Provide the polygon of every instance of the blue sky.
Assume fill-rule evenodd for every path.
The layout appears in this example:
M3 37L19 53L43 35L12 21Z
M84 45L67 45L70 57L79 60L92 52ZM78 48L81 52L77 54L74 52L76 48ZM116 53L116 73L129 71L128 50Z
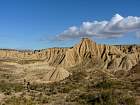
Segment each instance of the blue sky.
M51 36L54 37L59 34L62 33L70 27L73 26L80 27L83 22L100 21L106 20L108 21L116 14L118 14L124 17L131 16L135 16L140 17L140 0L0 0L0 39L1 45L0 43L0 48L4 48L31 49L38 49L52 47L61 47L59 46L66 47L71 46L75 43L77 43L80 38L75 40L74 39L70 40L58 41L53 40L53 41L46 39ZM139 38L135 36L135 32L131 32L127 33L125 31L125 35L121 37L109 38L97 38L93 36L94 40L98 43L117 44L140 44L140 38Z

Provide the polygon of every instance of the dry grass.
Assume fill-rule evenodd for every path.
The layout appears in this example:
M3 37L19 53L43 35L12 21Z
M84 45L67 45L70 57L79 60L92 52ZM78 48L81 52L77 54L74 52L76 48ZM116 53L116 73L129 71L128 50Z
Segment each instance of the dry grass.
M22 65L15 63L3 62L5 63L1 63L0 74L0 80L1 78L0 85L0 104L3 105L123 105L136 105L135 102L135 94L139 92L135 89L140 85L138 84L132 84L134 83L130 81L128 82L123 80L121 81L114 76L114 75L109 72L105 70L96 70L92 68L86 69L86 67L81 67L81 66L74 68L70 68L71 70L72 75L71 75L65 79L58 82L54 82L50 83L46 82L47 74L49 71L54 70L54 67L49 66L45 63L40 63L42 62L30 64L22 64ZM138 99L138 94L137 97Z

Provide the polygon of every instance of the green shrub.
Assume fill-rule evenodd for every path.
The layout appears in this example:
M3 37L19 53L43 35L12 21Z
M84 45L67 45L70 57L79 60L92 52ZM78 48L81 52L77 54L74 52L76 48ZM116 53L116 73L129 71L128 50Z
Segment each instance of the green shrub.
M135 101L136 102L137 101L133 98L135 97L129 97L131 96L127 97L129 96L125 96L121 98L119 103L123 104L124 105L136 105Z
M104 89L111 88L113 84L113 83L108 81L106 82L100 82L95 85L95 88L103 88Z
M21 84L17 83L13 83L2 81L4 82L0 82L0 91L4 92L8 90L10 91L19 92L24 90L24 86Z
M5 101L4 105L36 105L38 104L31 99L28 99L24 97L16 97L14 96L10 98Z

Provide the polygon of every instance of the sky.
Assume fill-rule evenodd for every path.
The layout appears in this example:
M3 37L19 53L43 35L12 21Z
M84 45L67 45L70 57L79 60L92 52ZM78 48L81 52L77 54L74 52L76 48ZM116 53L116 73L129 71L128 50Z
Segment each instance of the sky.
M140 0L0 0L0 48L24 49L39 49L53 47L67 47L72 46L79 41L81 37L89 37L98 43L105 44L140 44Z

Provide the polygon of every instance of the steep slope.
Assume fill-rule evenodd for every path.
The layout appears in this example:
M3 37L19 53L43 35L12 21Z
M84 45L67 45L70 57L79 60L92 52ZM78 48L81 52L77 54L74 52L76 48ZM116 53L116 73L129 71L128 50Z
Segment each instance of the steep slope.
M99 45L94 42L91 40L87 38L83 38L80 43L76 45L71 49L69 49L66 53L66 57L65 59L66 65L73 65L79 63L80 63L84 60L88 59L89 58L91 59L93 63L105 62L111 59L112 59L118 55L121 55L121 51L115 47L113 46L103 45Z
M134 66L133 66L131 70L129 70L128 75L127 74L128 78L129 78L134 81L140 81L140 61L139 63Z
M51 48L47 49L46 53L46 57L45 61L48 62L49 65L54 65L52 66L56 65L60 65L63 61L66 55L67 48Z
M86 63L84 62L88 63L94 67L105 69L116 70L128 70L132 68L132 66L136 65L137 63L140 59L140 46L133 45L129 46L117 45L119 46L107 45L100 45L88 38L82 38L81 42L70 48L52 48L40 50L31 51L27 51L9 50L5 50L1 49L0 52L0 60L4 60L7 59L19 61L22 60L41 60L42 62L46 62L49 64L47 65L55 66L70 67L82 64L83 65Z
M55 67L49 66L44 63L45 64L39 63L37 64L29 64L25 66L21 66L20 69L22 69L24 73L22 74L24 74L23 78L28 81L33 82L45 83L48 82L53 82L62 80L69 76L70 74L67 70L61 67ZM17 69L19 69L18 67Z
M125 53L115 46L105 45L101 45L97 44L91 40L87 38L83 38L80 43L76 45L72 48L67 50L65 58L63 62L61 63L65 66L71 66L79 64L86 61L91 61L93 65L98 66L96 65L100 65L97 67L107 69L111 69L115 70L122 69L128 70L128 69L132 68L133 65L137 64L138 60L139 62L140 56L139 58L140 52L130 53L131 54Z

